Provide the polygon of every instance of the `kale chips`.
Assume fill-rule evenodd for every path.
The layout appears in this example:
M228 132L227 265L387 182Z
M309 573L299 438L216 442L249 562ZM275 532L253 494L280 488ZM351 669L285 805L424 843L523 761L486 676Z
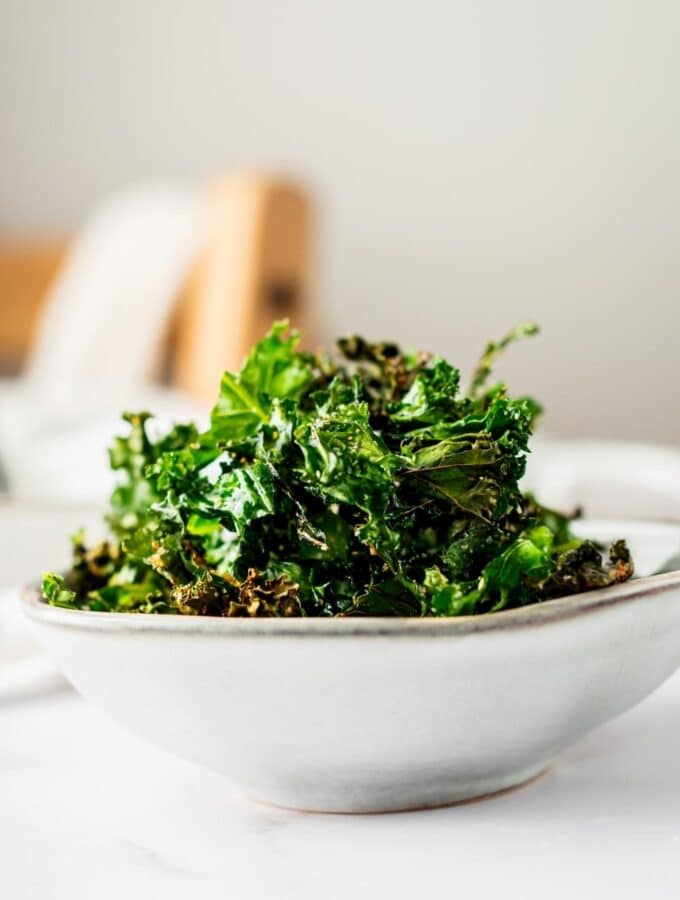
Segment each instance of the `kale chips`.
M57 606L102 611L230 616L456 616L493 612L605 586L630 578L634 567L623 541L607 550L570 534L569 518L547 509L520 489L532 427L540 409L530 397L511 398L503 384L488 384L494 359L513 339L536 332L532 326L519 328L498 343L489 343L466 392L461 389L459 370L442 358L425 353L405 353L394 343L370 343L357 337L339 340L334 355L314 355L298 350L298 335L279 322L252 350L238 374L224 373L207 432L185 423L154 439L149 413L125 414L126 432L110 448L110 464L120 475L107 518L111 538L90 548L81 532L73 537L73 564L67 575L46 574L42 588L48 602Z

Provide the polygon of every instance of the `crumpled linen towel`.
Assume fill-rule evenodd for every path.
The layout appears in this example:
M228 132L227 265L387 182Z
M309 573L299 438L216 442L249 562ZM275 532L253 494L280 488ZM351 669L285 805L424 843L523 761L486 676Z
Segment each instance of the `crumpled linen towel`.
M206 225L204 203L199 191L164 185L141 186L113 198L96 213L76 238L46 302L27 370L23 377L0 382L0 465L12 496L48 498L78 502L104 497L110 486L105 450L118 426L120 410L150 407L168 421L193 418L202 413L190 399L168 389L154 388L151 384L172 310L204 239Z

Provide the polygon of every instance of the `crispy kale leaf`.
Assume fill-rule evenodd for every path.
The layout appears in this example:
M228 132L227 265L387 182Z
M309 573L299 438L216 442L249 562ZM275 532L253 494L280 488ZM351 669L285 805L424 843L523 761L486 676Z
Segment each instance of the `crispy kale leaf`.
M91 610L229 616L453 616L497 611L616 583L630 577L634 568L625 544L615 543L606 558L594 543L573 538L568 517L544 508L520 489L532 428L541 408L530 398L511 398L503 384L487 385L495 357L513 341L537 330L526 325L487 347L466 394L461 392L460 371L445 360L422 353L405 353L394 343L371 343L357 337L340 340L334 356L312 355L298 351L298 335L279 322L251 352L239 373L224 373L209 429L200 434L193 425L178 425L162 437L153 437L149 413L126 414L127 434L116 439L110 453L112 467L121 474L107 516L112 538L89 549L82 534L74 536L72 569L64 576L46 575L43 596L53 605Z

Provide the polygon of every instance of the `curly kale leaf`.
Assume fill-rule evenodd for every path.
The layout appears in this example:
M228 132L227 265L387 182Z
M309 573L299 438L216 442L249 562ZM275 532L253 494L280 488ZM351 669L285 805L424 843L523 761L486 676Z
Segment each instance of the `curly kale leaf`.
M566 547L555 546L555 534L543 524L523 533L485 566L479 579L474 585L469 582L451 582L436 568L426 574L426 586L430 592L432 612L436 615L456 615L498 611L510 606L521 606L555 597L578 593L619 583L631 577L634 571L630 554L623 542L617 542L611 548L606 563L595 544L589 541L573 541Z
M42 585L42 594L46 601L51 605L56 607L76 609L81 606L77 601L77 596L76 592L68 588L63 577L54 573L46 573L43 578Z
M450 419L453 413L460 408L458 395L460 380L460 371L442 359L437 358L433 360L427 368L420 369L413 379L408 390L400 400L392 402L389 410L391 418L396 422L430 424L435 424L443 419Z
M286 322L275 323L268 335L253 348L240 372L235 375L227 371L223 374L217 403L211 413L211 439L238 444L251 437L268 421L274 398L298 400L314 380L313 358L296 351L300 336L296 332L286 337Z
M333 382L330 392L316 395L317 408L295 430L294 439L301 452L302 460L297 471L310 492L330 502L341 502L370 514L385 512L394 488L394 472L398 463L396 457L390 452L378 433L370 425L368 404L352 397L338 382Z
M155 442L148 435L148 425L151 415L147 412L123 414L123 419L130 426L128 435L115 438L109 452L111 469L120 471L122 478L112 494L107 521L114 534L120 537L139 528L149 518L151 505L161 497L149 475L154 464L163 465L169 455L178 453L188 457L198 451L197 439L198 433L193 424L178 425Z
M477 365L472 377L468 394L473 397L478 396L493 370L494 365L499 355L505 351L511 344L526 337L535 336L538 332L538 327L534 324L523 324L515 328L498 341L490 341L487 345L484 352Z

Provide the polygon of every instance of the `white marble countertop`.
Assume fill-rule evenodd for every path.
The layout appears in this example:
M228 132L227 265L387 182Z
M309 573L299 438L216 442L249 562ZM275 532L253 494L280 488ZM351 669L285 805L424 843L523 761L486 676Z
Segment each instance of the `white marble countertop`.
M0 892L6 900L30 900L138 897L263 898L304 900L308 898L449 897L528 899L676 897L680 892L680 677L676 676L641 706L586 739L562 756L553 770L529 786L491 800L426 812L377 816L330 816L296 813L253 805L237 796L222 778L173 758L119 729L69 691L0 706Z

